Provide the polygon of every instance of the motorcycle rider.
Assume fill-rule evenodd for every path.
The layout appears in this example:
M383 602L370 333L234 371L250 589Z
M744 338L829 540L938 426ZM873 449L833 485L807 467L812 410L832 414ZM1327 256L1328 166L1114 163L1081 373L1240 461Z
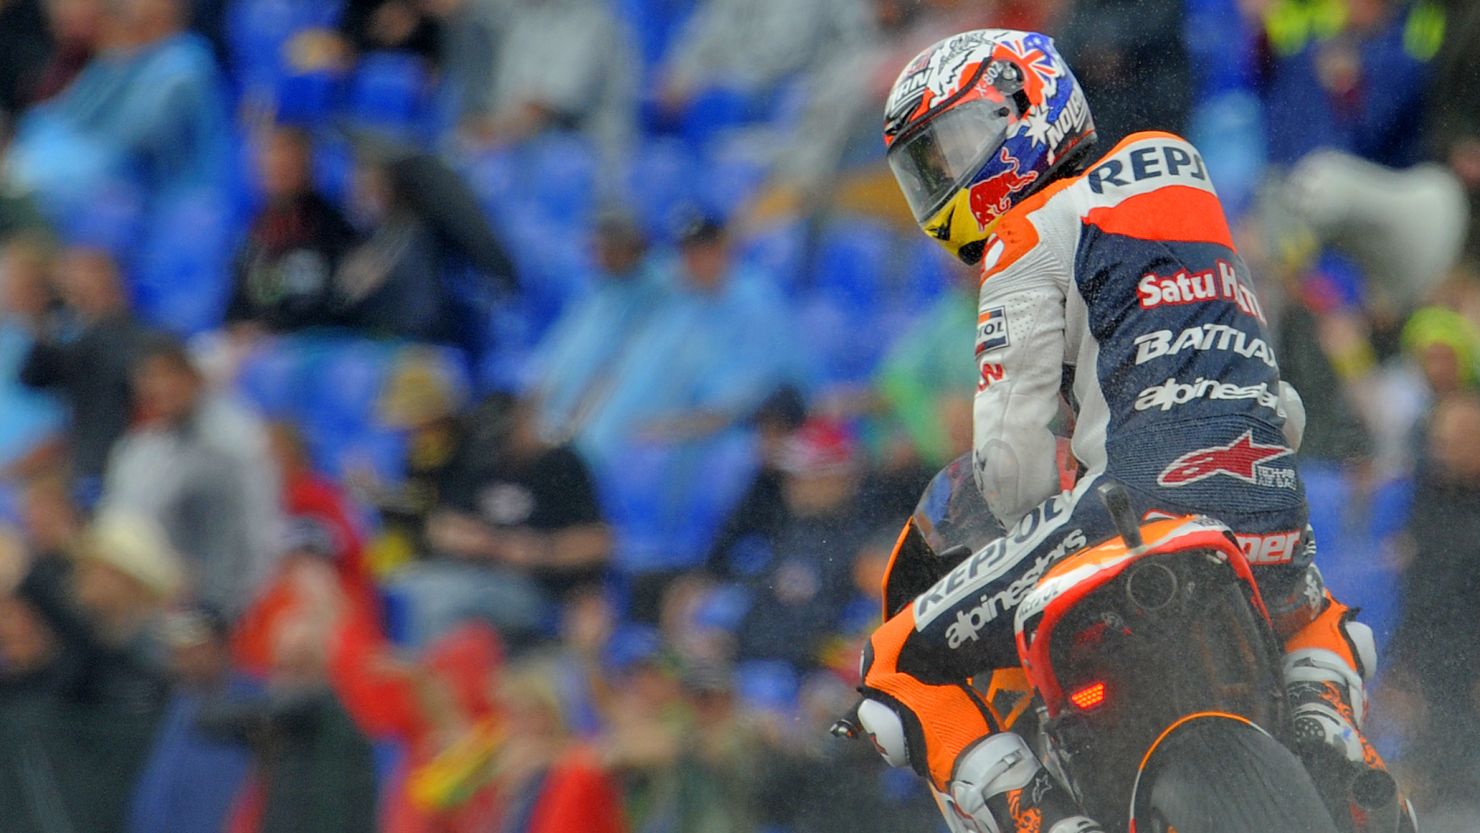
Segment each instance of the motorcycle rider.
M1384 767L1359 730L1375 654L1371 631L1324 590L1307 525L1304 491L1292 458L1303 429L1304 410L1294 389L1281 381L1260 305L1198 150L1177 135L1155 132L1134 134L1096 158L1094 125L1082 90L1046 35L1008 30L974 30L946 38L922 52L903 69L886 104L884 138L891 168L922 230L965 262L982 267L975 351L980 373L974 408L974 476L987 504L1009 531L889 615L864 651L859 723L888 761L928 777L957 829L1026 833L1098 830L1020 736L1001 730L998 714L966 680L990 669L1016 666L1012 609L1046 569L1066 554L1114 534L1114 524L1093 490L1108 478L1124 485L1140 513L1213 515L1233 529L1255 573L1285 650L1284 667L1299 752L1319 783L1323 767L1345 784L1357 773ZM1062 493L1051 423L1062 393L1078 410L1071 446L1082 470L1076 487ZM907 527L886 579L886 598L898 595L922 543ZM1399 824L1395 808L1386 819L1355 816L1345 827L1388 833Z

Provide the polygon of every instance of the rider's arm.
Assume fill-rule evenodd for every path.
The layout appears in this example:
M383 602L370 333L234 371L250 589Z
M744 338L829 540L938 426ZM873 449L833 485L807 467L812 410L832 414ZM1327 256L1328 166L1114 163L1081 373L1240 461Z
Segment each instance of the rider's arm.
M1306 417L1305 407L1297 390L1287 382L1282 380L1279 384L1279 413L1284 419L1283 433L1286 441L1292 449L1298 451L1302 440Z
M975 475L989 507L1008 527L1034 506L1060 489L1054 436L1049 427L1058 411L1060 387L1065 359L1065 302L1066 270L1048 247L1013 239L1015 229L1002 229L1006 243L995 237L989 242L979 299L976 358L980 375L974 406Z

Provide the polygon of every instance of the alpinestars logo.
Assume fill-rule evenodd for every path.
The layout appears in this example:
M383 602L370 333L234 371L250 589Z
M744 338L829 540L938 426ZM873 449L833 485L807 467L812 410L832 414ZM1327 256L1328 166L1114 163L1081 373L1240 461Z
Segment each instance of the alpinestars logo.
M1081 549L1087 542L1082 530L1076 529L1071 532L1051 551L1041 556L1020 576L1006 587L994 594L984 593L978 599L978 604L968 609L957 610L954 622L946 629L947 644L952 649L958 649L967 641L978 642L980 632L992 624L998 615L1011 612L1036 585L1048 568L1063 558L1065 554Z
M1295 472L1290 469L1271 469L1261 464L1293 454L1292 448L1282 445L1266 445L1253 441L1251 429L1228 445L1198 449L1183 455L1172 462L1158 477L1158 484L1164 487L1178 487L1201 481L1219 474L1227 475L1250 484L1282 488L1295 488Z

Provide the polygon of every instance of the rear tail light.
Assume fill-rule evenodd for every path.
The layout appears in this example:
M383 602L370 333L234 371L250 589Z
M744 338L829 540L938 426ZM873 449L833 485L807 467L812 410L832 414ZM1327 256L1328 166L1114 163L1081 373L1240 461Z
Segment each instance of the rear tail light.
M1092 710L1103 704L1106 698L1106 684L1102 681L1097 681L1075 691L1069 695L1069 699L1079 710L1086 711Z

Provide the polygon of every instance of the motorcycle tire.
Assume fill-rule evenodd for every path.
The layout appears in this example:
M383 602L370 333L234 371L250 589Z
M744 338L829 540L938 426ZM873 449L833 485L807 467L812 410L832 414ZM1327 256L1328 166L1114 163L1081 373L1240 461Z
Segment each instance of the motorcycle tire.
M1260 729L1244 721L1211 715L1181 724L1158 743L1143 766L1133 795L1132 828L1136 833L1337 833L1337 829L1305 767L1291 751Z

